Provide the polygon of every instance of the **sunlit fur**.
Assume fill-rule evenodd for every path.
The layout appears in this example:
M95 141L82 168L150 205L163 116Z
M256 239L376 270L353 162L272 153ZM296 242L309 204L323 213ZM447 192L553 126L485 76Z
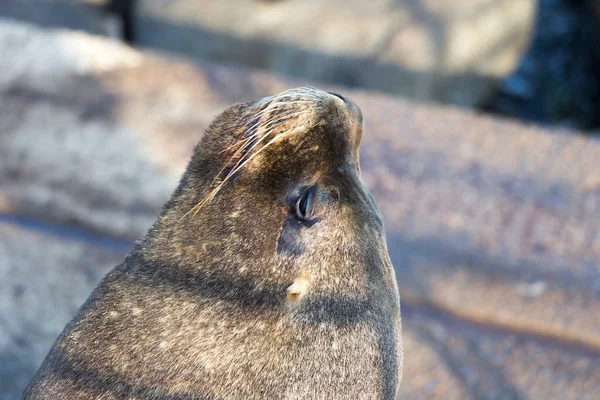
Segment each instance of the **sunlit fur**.
M257 111L253 109L246 111L243 117L246 122L237 142L222 151L226 155L235 150L216 177L212 185L214 187L208 196L189 211L195 215L204 204L211 201L229 180L249 162L269 146L300 129L305 128L301 121L303 114L311 113L313 102L305 100L291 100L300 95L320 95L320 91L313 88L307 87L288 91L263 99ZM294 122L289 128L282 131L279 127L288 122ZM282 116L277 112L283 112Z
M122 263L107 275L57 340L23 397L32 399L394 399L402 372L402 353L399 296L386 245L382 218L359 173L358 150L362 134L362 115L355 104L314 88L298 88L273 97L230 107L215 119L199 143L177 188L152 227ZM304 221L295 216L295 202L307 187L316 187L313 218Z

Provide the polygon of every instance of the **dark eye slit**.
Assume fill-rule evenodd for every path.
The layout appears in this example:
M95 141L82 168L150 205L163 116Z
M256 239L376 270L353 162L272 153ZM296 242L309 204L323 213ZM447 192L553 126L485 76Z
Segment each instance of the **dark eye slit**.
M300 195L296 201L295 206L295 212L296 216L299 220L306 221L311 220L314 214L315 205L317 192L317 186L313 185L307 189Z

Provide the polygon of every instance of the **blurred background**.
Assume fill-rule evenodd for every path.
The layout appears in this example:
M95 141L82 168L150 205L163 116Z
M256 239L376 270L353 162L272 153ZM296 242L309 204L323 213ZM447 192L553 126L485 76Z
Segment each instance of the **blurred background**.
M367 127L360 153L364 178L384 214L390 251L402 297L405 362L401 399L600 399L600 85L600 0L118 0L0 0L0 399L17 399L61 330L102 277L119 262L151 224L176 185L195 144L210 121L227 106L307 84L349 95L362 109Z

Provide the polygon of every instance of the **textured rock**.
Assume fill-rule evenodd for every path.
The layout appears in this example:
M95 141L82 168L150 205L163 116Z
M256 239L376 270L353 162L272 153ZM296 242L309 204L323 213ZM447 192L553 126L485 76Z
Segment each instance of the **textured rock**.
M551 131L486 117L451 108L422 105L365 92L336 88L360 104L367 124L361 151L362 173L385 217L389 248L396 270L403 300L406 345L403 399L472 399L495 398L593 399L600 390L600 202L600 141L568 131ZM173 188L204 128L218 112L232 103L255 99L299 84L262 73L208 65L193 65L138 52L109 41L80 34L44 31L16 24L0 23L0 63L0 195L0 258L0 294L0 386L8 399L25 382L68 318L102 273L117 263L131 241L149 227ZM37 293L19 307L18 293Z
M121 261L130 247L129 243L101 237L46 224L0 215L0 399L17 399L47 353L52 343L88 296L101 277Z
M134 38L137 43L191 55L203 60L233 63L264 68L284 74L351 86L364 87L407 96L471 106L489 94L498 79L508 74L515 66L527 42L533 21L534 0L463 0L457 8L455 2L434 0L318 1L293 0L283 1L231 0L212 0L200 2L189 0L138 0L134 25Z

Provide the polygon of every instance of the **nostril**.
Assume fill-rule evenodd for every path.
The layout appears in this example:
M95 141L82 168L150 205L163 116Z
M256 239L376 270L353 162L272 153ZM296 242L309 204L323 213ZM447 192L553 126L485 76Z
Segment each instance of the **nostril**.
M341 99L342 101L346 102L346 98L343 96L337 93L333 92L328 92L328 93Z

